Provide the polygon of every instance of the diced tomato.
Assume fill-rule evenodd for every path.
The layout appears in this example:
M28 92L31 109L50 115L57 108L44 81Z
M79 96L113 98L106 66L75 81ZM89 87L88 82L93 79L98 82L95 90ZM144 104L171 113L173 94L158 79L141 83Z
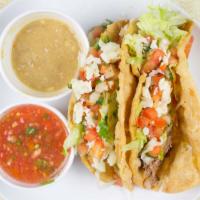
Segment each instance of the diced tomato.
M152 71L152 70L157 68L159 65L164 55L164 52L160 49L157 49L153 50L151 54L149 56L146 63L144 65L142 71L146 73L148 73Z
M153 150L149 152L150 155L154 157L158 156L160 153L162 149L162 147L160 146L155 146Z
M149 127L147 126L150 124L150 120L147 118L143 116L140 116L137 120L137 122L136 123L139 128Z
M155 126L159 128L167 127L166 126L167 123L165 119L161 118L157 118L155 121Z
M98 136L96 129L97 128L88 128L87 131L87 133L84 137L84 139L88 141L89 142L95 140Z
M99 38L101 34L103 31L103 27L99 26L95 27L92 31L92 34L94 38Z
M160 80L161 79L165 76L162 74L158 74L152 77L152 81L153 85L156 85L157 86Z
M104 146L103 142L100 138L96 140L94 145L91 149L91 152L92 156L98 159L101 159L103 155L104 150Z
M84 143L80 143L82 144L79 144L77 149L80 155L83 156L87 154L88 150L88 148L86 144Z
M91 47L89 53L89 55L93 55L93 56L98 58L99 57L100 57L101 52L97 50L96 49Z
M86 75L85 70L81 69L80 68L79 74L79 78L84 81L86 80Z
M99 105L95 104L96 105L93 105L90 107L91 111L95 113L99 111Z
M157 111L153 108L145 108L144 110L143 108L142 114L143 116L151 120L155 120L157 117Z
M188 43L185 48L185 53L188 58L193 42L194 40L194 38L192 35Z
M165 71L167 66L164 64L160 66L159 69L163 71Z
M101 74L105 74L107 70L107 67L105 65L101 65L100 68L100 72Z
M163 128L158 127L154 126L150 126L152 127L149 127L150 132L150 136L149 134L150 138L154 138L154 137L158 139L160 139L160 137L163 132Z

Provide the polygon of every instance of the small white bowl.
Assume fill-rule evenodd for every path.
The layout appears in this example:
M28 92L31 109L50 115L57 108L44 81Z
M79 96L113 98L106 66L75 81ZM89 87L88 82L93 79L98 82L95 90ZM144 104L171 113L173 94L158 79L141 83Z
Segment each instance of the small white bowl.
M0 200L7 200L7 198L5 198L1 193L0 195Z
M67 133L70 134L70 131L67 119L66 119L62 113L55 108L46 104L40 103L23 103L21 104L13 104L7 107L0 111L0 118L2 117L13 108L24 105L32 105L39 106L45 108L53 113L64 123L66 130ZM7 174L4 170L0 168L0 180L1 180L7 184L12 187L23 189L32 189L40 187L44 187L48 185L49 184L29 184L18 181L13 178ZM75 152L73 148L71 148L70 151L69 155L66 158L60 167L59 171L52 177L53 179L52 185L55 181L56 182L66 175L66 174L70 168L72 166L75 154Z
M0 37L0 71L4 79L11 88L20 93L26 96L32 97L37 100L42 100L46 101L55 100L60 98L70 93L70 91L67 87L58 91L50 93L46 93L34 90L30 88L21 82L16 75L12 66L11 54L13 43L17 34L19 33L22 28L31 22L40 19L49 18L58 20L63 22L70 27L72 32L74 32L75 36L78 41L81 48L79 59L79 66L83 65L84 60L87 55L89 48L89 43L87 37L85 33L81 27L75 20L68 16L62 13L57 11L47 10L38 10L34 11L30 11L22 14L12 20L5 28L2 33Z

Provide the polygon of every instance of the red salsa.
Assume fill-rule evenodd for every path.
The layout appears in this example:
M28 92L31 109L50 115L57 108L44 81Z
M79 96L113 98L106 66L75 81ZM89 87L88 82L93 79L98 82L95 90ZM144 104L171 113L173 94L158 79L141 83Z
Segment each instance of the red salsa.
M13 108L6 113L0 120L0 167L10 176L18 181L30 184L38 184L43 183L52 179L54 175L56 175L59 169L61 168L66 156L63 146L67 135L65 126L63 122L51 111L43 107L34 105L22 105Z

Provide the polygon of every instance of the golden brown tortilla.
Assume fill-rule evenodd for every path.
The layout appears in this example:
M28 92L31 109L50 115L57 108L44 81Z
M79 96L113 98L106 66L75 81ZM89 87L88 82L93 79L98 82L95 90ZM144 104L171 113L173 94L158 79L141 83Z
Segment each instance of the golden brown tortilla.
M162 184L163 186L163 190L167 192L178 192L186 190L200 184L200 156L199 158L200 149L200 98L188 68L188 63L187 58L184 51L185 47L188 42L190 38L190 33L187 36L183 38L179 44L178 50L179 64L176 69L180 79L181 92L180 97L179 112L180 124L180 128L182 135L181 141L179 145L176 150L176 154L174 160L171 164L170 170L165 176Z
M133 188L132 177L132 173L128 165L128 159L129 155L125 152L122 149L125 144L129 142L130 138L129 131L129 122L130 112L131 102L135 92L136 86L136 79L132 76L131 72L131 68L129 64L128 65L126 61L128 56L128 50L127 46L122 43L121 50L121 62L119 67L120 69L119 78L119 82L118 103L119 103L118 118L119 120L116 126L115 137L115 145L116 143L115 149L117 157L117 162L119 169L119 174L122 180L122 185L131 190ZM130 25L126 33L134 33L134 31ZM135 23L135 21L131 21L130 24Z

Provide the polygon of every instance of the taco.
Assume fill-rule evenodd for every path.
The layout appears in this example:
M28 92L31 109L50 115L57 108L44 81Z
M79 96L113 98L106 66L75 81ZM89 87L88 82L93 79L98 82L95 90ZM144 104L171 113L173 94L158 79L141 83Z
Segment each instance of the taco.
M101 27L96 27L91 31L89 35L91 46L90 51L85 64L79 71L79 78L72 80L72 86L73 94L70 100L68 112L68 119L70 124L70 128L72 132L71 136L67 139L67 146L76 146L81 159L88 169L99 178L102 182L112 182L116 184L120 184L120 179L118 174L117 159L115 151L115 127L118 120L118 108L117 93L119 86L119 81L118 77L119 73L120 53L120 47L121 39L119 35L120 30L128 21L119 21L114 23L104 25Z
M173 11L159 7L150 7L149 12L140 17L138 21L130 21L128 31L124 37L122 44L128 49L127 63L131 66L132 75L137 81L137 86L131 107L131 112L129 120L129 131L127 143L122 147L121 152L125 152L126 161L132 172L132 182L142 187L156 189L162 187L163 190L169 192L178 192L192 187L200 183L199 173L194 155L192 151L192 143L188 138L189 132L185 132L186 126L185 122L192 120L187 118L184 112L186 100L185 89L185 84L190 77L187 67L187 58L189 54L193 39L191 35L192 23ZM197 153L199 148L196 145Z

